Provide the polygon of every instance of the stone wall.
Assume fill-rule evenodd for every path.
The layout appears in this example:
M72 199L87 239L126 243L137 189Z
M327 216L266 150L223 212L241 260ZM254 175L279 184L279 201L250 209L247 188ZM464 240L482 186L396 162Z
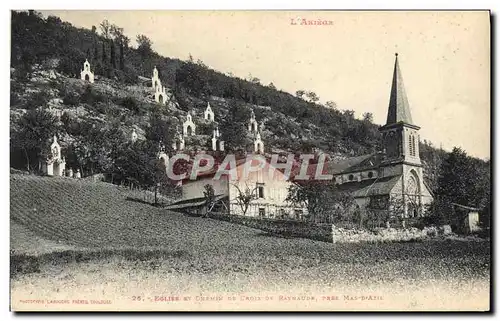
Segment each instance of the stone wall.
M347 243L370 242L391 242L404 241L421 240L427 238L438 237L442 235L448 235L452 234L450 226L446 225L438 228L436 227L427 227L423 229L412 228L408 229L381 228L373 231L349 229L340 228L332 224L332 243Z

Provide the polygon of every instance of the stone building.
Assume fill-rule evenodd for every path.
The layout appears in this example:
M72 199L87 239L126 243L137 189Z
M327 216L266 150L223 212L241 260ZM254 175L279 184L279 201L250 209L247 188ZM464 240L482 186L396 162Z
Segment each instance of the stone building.
M217 168L198 174L196 180L185 179L182 183L182 200L169 205L166 209L177 210L186 210L191 212L201 210L203 213L205 203L204 186L208 184L212 186L214 190L216 202L221 203L221 208L231 214L254 217L284 219L289 218L301 220L307 213L307 207L287 201L288 190L293 184L283 172L273 166L268 160L255 158L245 158L236 161L234 176L224 174L217 178ZM245 213L241 204L238 200L241 195L245 195L247 188L254 196L249 204ZM264 166L246 175L245 170L246 166L258 167L257 162L264 160Z
M413 122L400 68L396 53L386 124L379 128L383 138L383 145L384 151L353 157L340 161L328 161L322 170L322 174L332 174L340 189L352 193L359 207L384 210L398 203L402 204L404 217L417 217L423 215L426 204L432 203L433 198L423 179L423 167L419 156L420 127ZM307 171L312 175L316 172L316 168L312 165Z
M264 144L261 138L261 136L259 132L258 131L254 139L254 152L256 153L263 154L264 152Z
M138 137L135 127L132 131L131 136L131 140L132 142L136 142L138 138Z
M177 133L172 144L172 149L177 151L181 151L184 150L185 146L185 144L184 135Z
M51 143L49 156L43 161L41 165L42 171L45 175L52 176L64 176L65 172L66 162L64 157L62 157L61 151L61 147L57 141L56 135L54 135L52 145Z
M317 165L307 165L307 175L312 177L318 172L324 175L330 175L340 190L346 191L354 197L357 207L384 211L398 204L402 204L401 216L408 218L422 216L426 205L432 202L433 197L424 181L422 164L420 158L418 145L420 140L419 127L413 122L400 68L396 53L386 122L380 129L383 139L384 150L369 154L351 157L341 160L327 160L320 169ZM212 184L218 200L226 204L225 208L232 214L242 214L237 202L238 190L235 186L242 188L249 187L257 193L257 199L253 201L249 211L244 215L274 218L283 217L301 219L306 212L306 208L286 203L286 195L291 184L303 184L297 177L298 173L297 168L292 171L290 179L276 181L259 173L248 179L239 180L236 184L227 178L214 179L215 171L210 171L194 180L186 180L182 182L183 201L171 204L170 209L186 209L200 207L205 203L203 192L205 184ZM264 153L264 147L253 112L248 127L250 132L255 133L254 153ZM244 163L239 162L238 169Z
M207 106L204 112L204 119L207 120L211 121L215 121L214 114L213 110L212 110L209 102L208 101Z
M165 150L165 146L160 141L159 150L157 154L158 159L161 160L162 163L165 167L166 170L168 167L169 161L169 157L166 152Z
M259 130L258 122L256 121L254 112L252 109L251 114L251 116L248 125L248 130L250 133L254 133L254 134L258 132Z
M161 89L162 87L161 80L160 80L158 71L156 67L156 65L153 70L153 75L151 79L152 88L156 91L155 92L160 88Z
M156 102L162 105L165 105L167 101L168 95L166 91L166 90L165 86L164 88L161 84L155 88L155 91L154 98Z
M91 70L90 68L90 64L87 59L84 63L84 67L82 71L81 69L81 80L83 80L87 81L91 83L94 83L94 74Z
M221 137L220 134L218 127L213 131L212 144L212 150L215 151L224 151L224 141L223 141L219 138Z
M191 113L190 115L189 111L186 117L186 121L183 124L183 135L186 136L190 136L195 135L196 126L193 121L192 118Z

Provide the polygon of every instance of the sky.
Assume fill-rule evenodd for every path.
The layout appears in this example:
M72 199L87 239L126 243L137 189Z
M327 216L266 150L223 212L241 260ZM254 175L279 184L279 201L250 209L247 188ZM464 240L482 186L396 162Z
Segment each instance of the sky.
M279 89L292 93L300 89L315 92L320 98L320 102L335 101L339 109L352 109L358 118L365 112L373 113L375 123L384 124L386 120L395 51L398 57L414 123L420 127L421 139L430 140L435 146L450 150L455 146L465 149L470 155L486 159L490 159L490 34L489 13L482 11L469 12L395 11L390 12L334 11L41 11L45 16L54 15L79 27L92 28L105 19L123 28L133 45L136 35L143 34L152 40L154 50L165 56L187 60L190 54L215 70L244 78L251 75L267 85L271 82ZM326 22L320 25L301 24L302 20Z

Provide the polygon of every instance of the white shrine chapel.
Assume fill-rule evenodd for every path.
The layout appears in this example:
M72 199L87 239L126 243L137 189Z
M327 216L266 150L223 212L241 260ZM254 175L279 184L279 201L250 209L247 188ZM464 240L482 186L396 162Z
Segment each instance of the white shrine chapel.
M45 175L52 176L64 176L66 164L65 158L61 154L61 147L57 141L56 135L53 136L53 142L50 147L50 153L46 160L41 163L42 171Z
M91 70L90 68L90 64L87 59L84 63L84 68L85 69L81 70L81 80L83 80L87 81L91 83L94 83L94 74Z

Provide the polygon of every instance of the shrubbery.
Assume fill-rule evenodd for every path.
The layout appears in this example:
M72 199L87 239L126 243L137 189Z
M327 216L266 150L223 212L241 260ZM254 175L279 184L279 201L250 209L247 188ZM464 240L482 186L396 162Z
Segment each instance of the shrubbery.
M73 91L64 91L62 96L63 98L63 104L67 105L68 106L77 106L80 102L79 94Z
M48 103L50 99L50 95L47 91L43 90L42 91L36 92L31 94L28 98L25 104L25 108L28 110L36 109L36 108L44 106Z
M144 115L146 111L146 110L143 105L134 98L135 97L128 96L127 97L118 99L116 102L119 106L120 105L134 113L136 115Z
M101 93L95 90L89 85L88 85L80 97L80 101L87 104L91 105L95 105L97 103L106 101L106 97Z

